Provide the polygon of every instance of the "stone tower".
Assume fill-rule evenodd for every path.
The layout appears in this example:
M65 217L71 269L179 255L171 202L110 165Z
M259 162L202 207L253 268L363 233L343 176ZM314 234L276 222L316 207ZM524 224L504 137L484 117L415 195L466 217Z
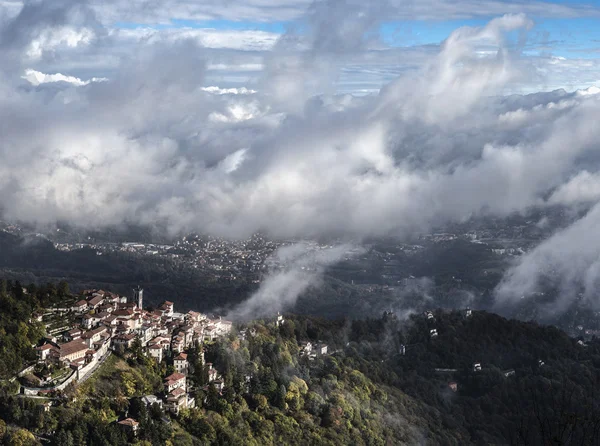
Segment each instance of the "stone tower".
M133 290L134 294L133 295L133 302L137 304L138 308L141 309L143 308L143 289L139 286Z

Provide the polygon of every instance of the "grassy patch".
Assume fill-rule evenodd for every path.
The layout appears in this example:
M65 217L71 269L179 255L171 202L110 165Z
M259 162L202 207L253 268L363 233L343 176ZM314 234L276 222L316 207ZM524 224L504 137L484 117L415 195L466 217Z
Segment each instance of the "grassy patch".
M112 398L122 396L130 397L133 396L141 396L161 390L161 378L151 369L147 367L139 365L132 367L123 359L113 354L102 365L81 387L82 393L95 397L108 397Z

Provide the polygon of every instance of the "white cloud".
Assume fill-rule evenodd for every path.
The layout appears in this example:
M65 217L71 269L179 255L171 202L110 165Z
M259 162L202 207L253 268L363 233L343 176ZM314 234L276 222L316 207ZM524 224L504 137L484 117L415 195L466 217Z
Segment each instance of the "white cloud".
M219 95L229 94L238 95L244 95L257 94L256 90L248 89L244 87L240 88L220 88L216 86L210 86L208 87L203 87L202 90L211 93Z
M548 200L550 204L564 204L569 205L581 202L596 202L600 200L600 173L593 173L583 170L567 182L561 185L551 196Z
M227 318L236 319L253 319L272 315L279 311L283 311L293 307L299 296L310 287L318 284L325 269L329 266L347 258L351 258L363 252L358 248L351 245L340 245L322 249L318 249L305 243L300 243L279 248L268 261L273 267L268 276L262 281L259 289L247 300L228 313Z
M24 79L33 85L36 86L46 83L65 82L77 86L84 86L89 84L92 82L104 82L109 80L106 78L94 78L87 80L83 80L73 76L64 75L60 73L52 74L47 74L31 69L27 69L22 77Z

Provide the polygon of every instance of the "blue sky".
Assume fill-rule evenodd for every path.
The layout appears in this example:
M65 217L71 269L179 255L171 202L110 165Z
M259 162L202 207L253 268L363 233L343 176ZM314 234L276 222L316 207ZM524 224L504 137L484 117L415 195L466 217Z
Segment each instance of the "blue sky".
M562 18L538 16L529 14L530 18L534 20L535 26L528 34L525 50L529 54L550 54L563 57L596 58L600 45L600 17L566 17ZM396 20L382 23L378 30L383 42L391 47L407 47L424 45L439 44L455 30L463 26L483 26L496 15L485 15L478 18L445 20ZM208 29L224 31L263 31L282 35L294 21L259 21L219 19L215 20L201 20L170 18L164 23L117 21L112 25L116 28L127 29L149 28L157 30L196 29ZM583 3L575 0L564 0L553 4L572 6L585 6L600 9L600 0Z

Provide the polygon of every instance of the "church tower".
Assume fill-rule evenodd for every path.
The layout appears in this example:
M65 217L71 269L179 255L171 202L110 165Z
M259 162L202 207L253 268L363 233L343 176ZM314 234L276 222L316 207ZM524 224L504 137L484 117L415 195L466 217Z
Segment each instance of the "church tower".
M137 307L140 309L144 308L143 307L143 289L139 286L133 290L134 294L133 295L133 302L136 303Z

